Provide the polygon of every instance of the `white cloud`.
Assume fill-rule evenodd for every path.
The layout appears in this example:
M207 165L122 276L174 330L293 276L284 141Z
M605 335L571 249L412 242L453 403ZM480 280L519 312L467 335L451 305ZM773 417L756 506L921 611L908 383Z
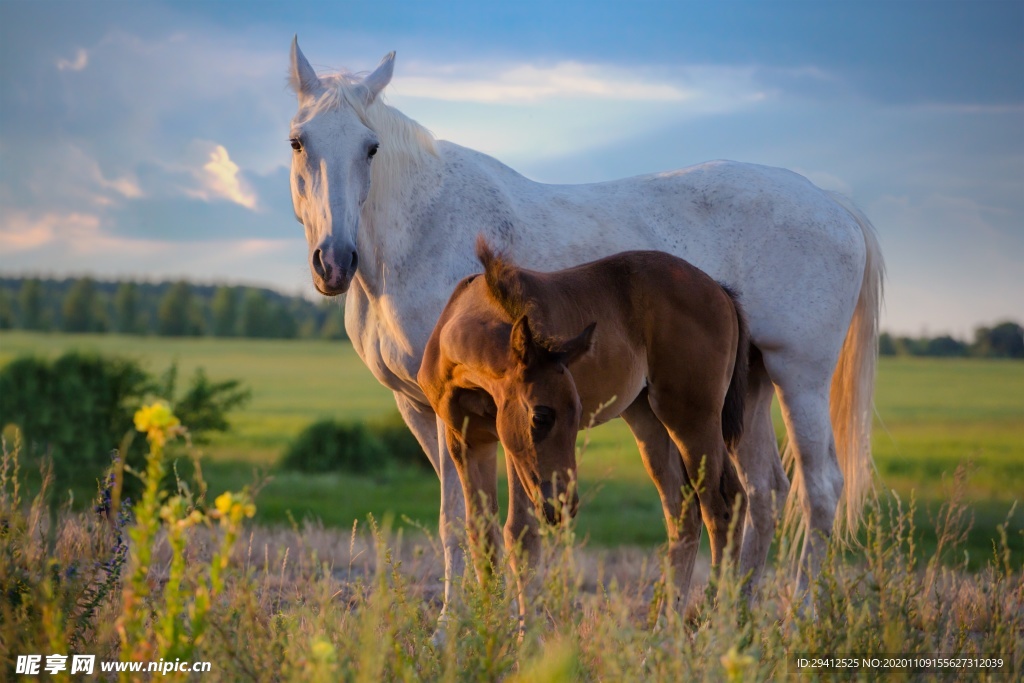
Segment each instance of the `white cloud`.
M554 98L581 98L644 101L681 101L698 97L700 93L686 89L675 83L657 80L619 68L573 62L564 62L551 66L540 66L526 63L501 67L493 71L470 65L462 65L430 68L432 75L398 77L395 88L404 96L454 101L513 104L531 103Z
M186 191L189 195L208 201L223 199L233 202L251 210L257 209L258 197L240 176L240 167L231 159L226 147L217 144L209 153L207 162L200 168L193 171L195 178L201 184L199 189Z
M33 220L29 219L27 215L21 213L7 214L0 231L0 252L7 253L33 249L50 242L53 238L56 215L52 214L41 219Z
M637 103L673 103L681 111L716 112L740 107L769 98L774 89L761 84L758 69L745 67L705 66L624 68L616 65L566 61L551 65L524 62L507 64L433 64L422 62L398 63L395 77L387 92L388 96L473 103L534 106L555 101L615 101Z
M385 94L388 101L432 130L437 136L499 157L514 166L561 157L611 145L644 132L694 117L728 113L759 105L775 96L775 89L761 85L758 69L741 67L694 66L674 68L646 67L626 68L616 65L570 62L547 65L525 62L501 65L398 63L395 78Z
M153 280L185 278L195 282L234 282L273 287L280 290L314 297L306 259L307 244L302 237L291 239L225 239L197 242L178 242L162 240L122 238L106 234L95 216L47 214L35 217L21 216L17 226L8 221L0 230L0 268L5 274L54 273L69 277L89 274L94 276ZM16 245L19 250L16 254L11 247Z
M58 70L63 71L69 70L72 71L81 71L86 68L89 62L89 54L87 50L83 49L77 50L74 60L70 60L62 58L57 61L56 65Z
M51 245L58 245L86 252L100 246L104 239L101 233L99 217L91 214L76 212L66 213L50 212L34 215L25 211L6 212L0 227L0 251L4 254L34 250Z

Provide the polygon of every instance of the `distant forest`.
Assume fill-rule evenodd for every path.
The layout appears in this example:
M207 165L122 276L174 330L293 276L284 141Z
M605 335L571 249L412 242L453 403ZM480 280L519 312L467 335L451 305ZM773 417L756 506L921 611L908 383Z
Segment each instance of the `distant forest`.
M139 335L271 338L345 338L343 300L324 300L318 304L298 296L287 296L270 289L240 286L195 285L186 281L166 282L101 281L90 278L64 279L0 278L0 329L131 334Z
M340 299L313 302L301 297L284 295L271 289L238 286L195 285L185 281L155 283L124 281L99 281L89 278L68 279L0 278L0 329L133 334L143 335L272 338L345 338L343 305ZM976 329L972 340L960 340L947 335L915 338L881 333L878 352L884 356L979 357L1024 358L1024 330L1018 322L1006 321Z
M989 327L982 326L974 329L974 338L970 341L962 340L946 335L931 337L894 336L883 332L879 339L879 354L885 356L967 357L1024 359L1024 328L1018 323L1011 321L1004 321Z

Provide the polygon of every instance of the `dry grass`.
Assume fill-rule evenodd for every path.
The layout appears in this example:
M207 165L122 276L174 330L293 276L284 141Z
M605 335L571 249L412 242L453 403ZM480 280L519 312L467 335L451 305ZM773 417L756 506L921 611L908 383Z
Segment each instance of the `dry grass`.
M100 501L97 512L47 511L40 496L30 505L19 500L16 454L5 449L0 475L0 600L0 678L13 678L17 654L86 653L114 660L141 642L155 643L154 657L186 646L194 659L213 662L213 671L195 679L235 681L436 680L763 680L787 678L795 653L826 655L999 655L1007 662L1003 672L933 671L901 672L908 680L1010 680L1021 673L1024 654L1024 572L1011 565L1005 539L995 539L992 557L983 571L968 573L960 548L970 521L955 491L936 525L941 531L939 551L927 561L918 560L913 507L892 499L869 504L864 546L844 555L833 551L815 588L813 611L800 608L788 567L767 571L759 601L749 609L735 579L710 580L717 596L695 588L687 616L657 609L666 596L658 555L641 549L592 550L579 547L569 527L544 537L549 566L522 635L507 574L483 587L472 577L463 578L447 616L447 637L440 646L431 641L441 606L443 568L438 543L427 533L394 533L371 522L346 534L311 522L289 528L245 527L231 548L222 589L214 590L204 630L195 638L197 601L225 535L223 526L198 524L187 533L183 569L175 570L167 531L174 518L162 520L144 576L148 589L127 615L125 604L134 570L126 534L146 520L119 518ZM162 615L176 613L185 643L159 646ZM800 680L877 679L876 671L806 674ZM704 564L693 583L710 581ZM184 590L167 593L168 581L178 581Z

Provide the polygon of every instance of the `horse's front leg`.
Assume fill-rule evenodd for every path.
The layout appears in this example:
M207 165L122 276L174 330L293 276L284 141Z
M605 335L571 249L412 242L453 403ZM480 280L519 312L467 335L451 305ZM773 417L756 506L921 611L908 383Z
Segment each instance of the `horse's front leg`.
M540 538L538 532L538 519L535 508L513 465L509 455L506 450L506 462L508 477L509 501L509 512L504 529L504 538L511 565L517 584L517 599L521 624L525 624L528 608L539 589L538 583L540 574Z
M437 640L443 638L447 611L452 595L453 578L463 575L465 564L464 551L460 543L461 533L465 523L465 500L460 480L446 444L444 427L430 407L412 400L403 394L395 392L395 397L400 413L426 454L439 478L441 486L441 502L439 518L439 532L444 558L444 602L438 622Z
M497 442L468 445L459 433L449 427L445 431L447 447L461 483L466 509L466 529L475 570L482 585L491 579L498 564L499 541L496 460Z

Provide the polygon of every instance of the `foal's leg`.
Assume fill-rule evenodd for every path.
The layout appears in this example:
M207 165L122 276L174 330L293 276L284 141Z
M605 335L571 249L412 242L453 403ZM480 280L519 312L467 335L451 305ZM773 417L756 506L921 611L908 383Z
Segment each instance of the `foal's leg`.
M430 407L413 401L403 394L395 392L396 404L406 423L424 450L440 480L441 488L441 502L439 518L439 534L443 550L445 570L444 583L444 605L439 621L443 623L451 595L453 577L461 577L465 566L465 556L458 536L465 525L465 501L461 483L445 442L444 427Z
M733 553L738 556L739 540L742 536L742 521L745 514L745 500L740 480L730 459L722 436L720 415L714 410L697 410L687 400L688 396L676 392L673 387L653 386L650 391L650 404L655 414L664 425L679 450L688 476L698 487L698 497L704 522L710 534L713 567L718 567L723 559L731 526L735 523L736 539L732 547ZM741 501L737 519L734 508L737 498ZM702 463L704 469L702 480L700 474Z
M446 442L462 485L466 507L466 528L477 576L481 583L488 581L497 565L500 535L497 527L498 510L496 468L496 458L497 442L468 446L462 440L459 434L450 428L446 428Z
M540 538L538 532L539 524L534 505L516 472L509 455L506 450L509 496L509 512L504 529L504 541L517 582L520 619L525 623L528 606L532 598L536 594L538 581L541 574L540 561Z
M756 350L752 353L745 407L745 421L744 432L736 454L737 471L747 496L747 511L742 542L739 567L742 576L749 576L744 588L749 597L753 596L764 568L768 551L789 490L789 481L782 466L771 417L771 407L774 387L765 369L760 353Z
M701 533L701 519L698 498L691 495L688 506L684 509L685 496L684 487L691 486L683 467L680 455L664 426L651 410L645 390L621 416L627 424L635 437L643 462L659 493L667 525L669 543L668 554L676 592L676 608L681 612L686 606Z

